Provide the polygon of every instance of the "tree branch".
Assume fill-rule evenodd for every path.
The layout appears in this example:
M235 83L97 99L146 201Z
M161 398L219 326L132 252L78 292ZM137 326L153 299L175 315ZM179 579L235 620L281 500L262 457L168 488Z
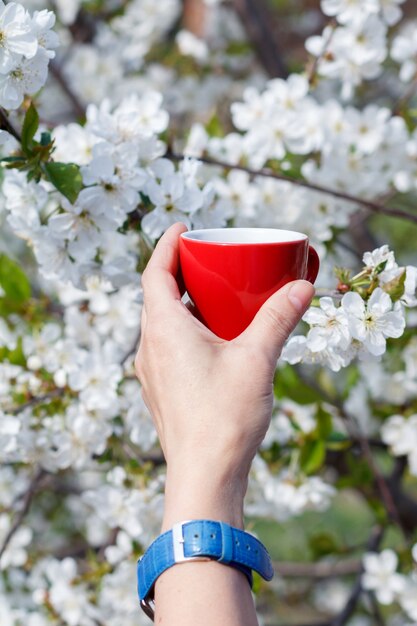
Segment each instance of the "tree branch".
M61 66L60 66L55 62L51 60L49 68L50 73L59 85L71 103L75 114L79 118L83 119L85 116L85 106L81 102L78 97L72 89L68 83L62 72Z
M410 535L415 532L417 524L417 502L402 490L401 481L408 465L407 457L397 457L393 471L386 481L399 516L402 521L403 527Z
M207 13L207 6L203 0L183 0L183 14L182 19L184 27L198 37L204 39L207 23L206 15Z
M249 167L237 164L232 164L206 156L202 156L195 159L201 162L210 165L221 167L225 169L244 171L256 178L256 176L270 178L290 183L298 186L329 195L366 208L370 211L379 214L383 214L417 223L417 216L401 209L387 207L383 205L337 190L303 180L297 179L281 174L279 174L267 168L263 168L256 170ZM187 155L175 153L168 149L165 158L175 161L180 161L189 158Z
M21 144L21 136L19 132L18 132L10 121L6 112L1 106L0 109L0 128L8 132Z
M0 561L13 537L23 522L28 513L35 493L38 487L40 482L46 474L45 470L39 469L32 480L27 491L24 496L22 508L17 515L13 524L6 536L0 549Z
M56 398L61 397L64 393L64 388L57 388L49 393L42 396L37 396L32 398L23 404L18 406L5 409L5 412L12 415L17 415L26 409L43 403Z
M326 54L328 50L330 44L333 38L337 25L336 20L331 20L328 25L330 29L327 39L324 44L321 52L314 60L311 64L308 70L307 76L310 86L314 84L317 72L320 62Z
M365 458L372 473L377 487L386 508L390 520L395 523L404 534L406 533L406 528L400 515L394 498L388 483L389 479L385 477L379 469L374 459L370 443L363 433L358 420L346 412L341 400L330 395L319 385L304 376L300 368L296 368L301 379L306 381L307 384L318 391L324 399L338 409L339 413L345 424L350 438L358 442Z
M403 109L408 105L410 100L416 95L417 87L417 73L416 73L405 92L398 100L395 104L393 110L393 115L400 115L403 113Z
M353 425L354 425L361 448L371 470L390 519L404 532L406 532L404 526L386 479L378 467L374 459L373 454L368 439L363 434L357 420L351 415L344 414L344 419L350 420Z
M363 589L362 584L362 576L364 569L361 563L361 568L348 600L344 608L335 618L330 621L330 626L344 626L354 613ZM366 547L366 551L377 551L382 540L384 532L384 529L380 527L375 527L372 532Z
M121 366L124 366L128 360L132 355L136 353L141 337L141 326L133 345L132 346L125 354L122 358L120 362Z
M289 75L274 34L271 29L271 17L266 8L260 5L260 0L234 0L233 5L245 28L249 38L256 51L258 57L263 66L271 77L276 77L285 78Z
M375 625L373 626L386 626L382 615L380 611L379 606L376 600L375 595L373 592L369 591L367 595L370 601L371 606L372 616L374 620L373 624Z
M316 563L280 562L274 563L274 569L282 576L286 578L301 578L322 579L346 576L358 573L362 569L361 561L357 559L346 559L338 562L323 561Z

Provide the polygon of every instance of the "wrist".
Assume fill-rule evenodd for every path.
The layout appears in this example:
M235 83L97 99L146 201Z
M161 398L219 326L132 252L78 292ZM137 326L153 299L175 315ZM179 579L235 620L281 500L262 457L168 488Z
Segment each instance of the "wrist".
M243 504L247 486L247 479L228 475L217 474L216 471L197 472L192 469L182 471L168 467L166 482L164 515L162 528L163 532L170 529L174 524L180 521L195 519L210 519L225 522L235 527L243 529Z

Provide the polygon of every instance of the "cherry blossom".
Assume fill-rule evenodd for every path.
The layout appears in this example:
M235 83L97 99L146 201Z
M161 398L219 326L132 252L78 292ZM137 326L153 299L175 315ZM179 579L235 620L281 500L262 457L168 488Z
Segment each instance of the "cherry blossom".
M406 419L400 415L393 415L382 425L381 433L383 441L390 446L393 454L397 456L408 456L410 471L417 476L417 415L413 415Z
M373 293L366 306L359 294L349 293L344 296L341 305L347 316L349 329L353 338L362 342L367 350L374 356L380 356L385 350L386 342L386 338L401 336L404 331L405 322L403 313L400 304L393 304L388 294L378 287Z
M405 581L404 577L397 573L398 559L396 553L389 549L385 549L380 554L370 553L365 554L363 558L364 572L362 579L362 583L365 589L374 591L378 600L382 604L391 604L398 594L404 590L405 585Z
M30 59L36 55L38 48L38 44L36 36L33 30L29 15L22 5L13 2L6 5L1 1L0 10L0 30L2 38L2 43L0 55L0 71L3 75L13 70L23 57Z

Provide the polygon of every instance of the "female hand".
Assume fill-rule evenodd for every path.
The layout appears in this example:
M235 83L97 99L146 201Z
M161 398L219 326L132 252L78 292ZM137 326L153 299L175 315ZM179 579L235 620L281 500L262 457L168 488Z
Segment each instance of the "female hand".
M231 523L242 526L242 504L251 463L269 425L273 401L273 379L277 361L284 343L308 306L314 293L314 287L307 281L296 281L285 286L266 302L245 332L231 342L220 339L197 320L183 303L176 279L179 266L178 236L187 229L184 225L177 223L167 230L159 242L143 275L144 304L142 319L142 335L136 362L137 373L142 385L143 397L152 415L167 463L167 484L165 522L167 526L187 515L195 518L214 508Z

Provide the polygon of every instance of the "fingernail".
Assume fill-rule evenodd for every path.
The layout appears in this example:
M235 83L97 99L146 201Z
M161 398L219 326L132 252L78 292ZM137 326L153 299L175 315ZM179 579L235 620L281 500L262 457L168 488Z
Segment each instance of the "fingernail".
M291 286L288 292L287 296L290 301L296 310L303 313L310 303L312 298L314 294L314 288L310 282L306 281L298 281L293 285Z

